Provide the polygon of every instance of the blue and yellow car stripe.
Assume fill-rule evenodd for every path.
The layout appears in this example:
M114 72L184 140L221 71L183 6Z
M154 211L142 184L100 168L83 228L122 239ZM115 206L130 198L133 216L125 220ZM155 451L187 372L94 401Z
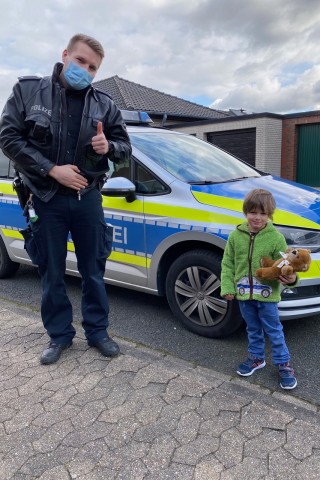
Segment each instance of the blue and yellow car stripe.
M231 211L242 212L243 200L231 198L210 194L193 191L195 192L192 192L194 196L200 203L216 207L227 209ZM313 229L320 230L320 225L317 223L309 219L304 217L300 214L296 214L289 211L285 211L280 209L276 209L273 218L274 223L281 225L288 226L299 226L300 228Z
M146 268L150 267L152 256L160 242L173 234L190 230L196 230L210 233L226 240L230 231L243 221L242 207L244 198L237 198L200 191L192 187L191 191L195 199L203 207L197 208L155 202L150 198L143 200L138 199L134 202L128 203L125 198L103 197L103 207L108 210L105 212L106 220L115 225L120 225L125 228L132 229L132 224L141 225L145 232L146 244L144 249L136 243L138 235L134 234L130 247L117 248L114 244L109 260L114 262ZM3 236L15 239L22 239L19 229L24 228L26 224L19 205L16 193L13 189L11 182L0 182L0 190L4 196L0 196L1 210L1 229ZM274 216L274 223L291 226L295 225L301 228L320 230L320 225L309 218L293 212L277 209ZM307 278L319 277L320 272L319 261L313 261L308 273L299 276ZM68 251L74 252L74 245L70 238L68 242ZM211 210L205 210L209 204ZM139 238L140 244L143 239Z

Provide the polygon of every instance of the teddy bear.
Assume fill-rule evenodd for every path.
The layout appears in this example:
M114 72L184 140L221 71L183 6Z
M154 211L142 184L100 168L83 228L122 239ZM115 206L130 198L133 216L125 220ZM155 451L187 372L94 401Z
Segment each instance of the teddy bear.
M305 249L301 248L287 248L284 253L280 252L282 258L275 261L267 257L262 257L261 262L262 267L256 270L255 275L260 278L269 280L272 279L277 279L281 275L285 276L290 275L294 272L305 272L310 268L311 259L310 250Z

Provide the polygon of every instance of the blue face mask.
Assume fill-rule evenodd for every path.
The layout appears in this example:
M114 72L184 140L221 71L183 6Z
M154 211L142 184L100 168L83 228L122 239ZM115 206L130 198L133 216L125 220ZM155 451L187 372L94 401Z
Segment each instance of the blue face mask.
M65 71L64 70L64 75L65 79L70 87L76 90L81 90L89 86L92 82L94 77L89 74L86 69L83 68L71 61L70 61Z

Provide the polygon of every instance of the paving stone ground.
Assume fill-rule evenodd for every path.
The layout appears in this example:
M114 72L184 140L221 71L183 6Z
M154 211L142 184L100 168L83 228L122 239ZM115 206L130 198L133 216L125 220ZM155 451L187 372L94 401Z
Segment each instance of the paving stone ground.
M235 379L144 347L115 338L120 344L122 355L110 360L103 358L98 351L87 346L82 331L78 332L72 347L65 352L57 364L45 366L39 364L39 356L47 339L38 313L5 301L0 301L0 480L71 480L166 480L277 480L320 479L320 414L317 407L290 396L290 392L276 393L250 385L241 379Z

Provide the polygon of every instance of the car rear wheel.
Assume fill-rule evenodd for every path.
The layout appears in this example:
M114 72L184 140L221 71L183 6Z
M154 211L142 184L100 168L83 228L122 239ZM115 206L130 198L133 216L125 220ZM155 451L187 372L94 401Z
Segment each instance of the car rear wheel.
M174 261L168 272L166 283L166 294L169 305L175 316L183 323L186 328L195 333L206 337L217 338L229 335L238 329L242 322L237 303L224 300L220 295L221 255L207 250L194 250L183 254Z
M7 278L13 276L19 268L20 264L12 261L9 256L6 249L3 239L0 236L0 278Z

